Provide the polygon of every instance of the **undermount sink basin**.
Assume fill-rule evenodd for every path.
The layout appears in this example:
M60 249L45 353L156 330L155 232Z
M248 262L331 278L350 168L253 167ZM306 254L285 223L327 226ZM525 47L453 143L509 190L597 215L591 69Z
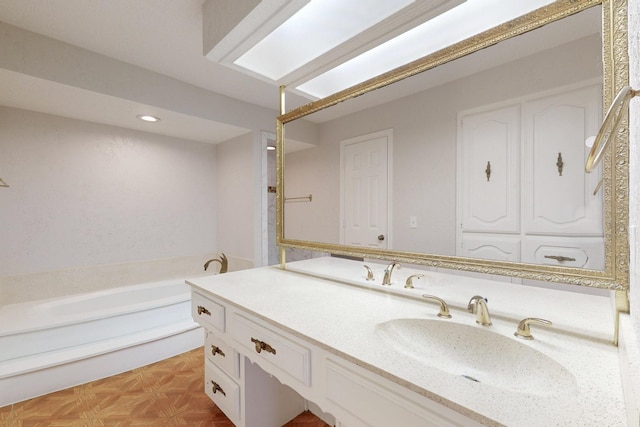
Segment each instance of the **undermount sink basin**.
M383 342L399 353L399 357L408 357L426 368L436 369L478 383L513 392L542 396L563 395L576 392L577 384L574 376L564 367L546 355L522 343L479 326L459 324L454 322L425 319L395 319L376 325L376 332Z

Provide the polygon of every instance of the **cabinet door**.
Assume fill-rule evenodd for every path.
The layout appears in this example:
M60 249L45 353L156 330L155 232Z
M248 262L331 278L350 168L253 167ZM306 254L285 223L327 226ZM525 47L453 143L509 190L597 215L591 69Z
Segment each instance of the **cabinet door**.
M590 86L525 102L523 106L524 170L523 230L525 234L601 236L603 232L602 221L602 192L592 195L601 175L599 170L589 174L585 174L584 167L589 148L584 145L587 138L597 133L600 116L600 90L598 86Z
M458 198L461 232L519 233L519 184L520 164L519 157L520 151L519 106L508 107L475 113L465 114L459 118L459 149L458 164L459 194Z

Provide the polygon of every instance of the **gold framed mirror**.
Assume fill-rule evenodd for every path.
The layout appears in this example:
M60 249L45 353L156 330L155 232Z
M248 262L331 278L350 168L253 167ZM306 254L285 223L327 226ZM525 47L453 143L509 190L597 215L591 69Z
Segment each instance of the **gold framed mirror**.
M589 152L583 141L598 131L603 111L617 91L628 84L626 1L560 0L364 82L282 114L277 119L277 243L282 248L316 251L363 258L394 260L439 268L626 291L629 283L628 210L628 131L624 123L605 153L596 174L584 175L584 164ZM345 222L344 153L351 144L365 136L374 139L380 137L390 139L394 157L389 170L405 172L401 178L394 174L386 205L392 225L376 236L388 246L345 243ZM516 188L516 219L498 230L469 227L468 235L462 226L471 217L460 207L470 203L462 195L479 194L475 189L487 182L497 183L515 161L519 169L511 175L512 182L527 183ZM522 159L536 158L539 152L545 155L542 181L556 193L554 205L562 207L569 194L585 201L602 175L602 187L590 204L598 211L591 218L588 226L559 226L561 233L552 235L532 213L547 203L537 196L536 163L526 165ZM519 150L489 159L476 154L487 150L465 151L465 124L489 117L484 123L502 122L491 117L495 111L516 118ZM416 138L423 150L419 153L402 154L402 132L408 129L403 121L389 125L385 120L392 115L421 122L449 121L453 140L440 140L424 130ZM324 139L310 148L293 153L286 150L300 140L295 131L303 125L314 127ZM497 234L505 238L508 256L486 256L468 249L479 240L481 248L498 246L489 243ZM508 72L485 66L482 78L456 73L478 67L481 63L500 64ZM438 171L421 185L418 192L404 196L404 189L418 187L416 178L423 170ZM410 99L420 107L382 112L373 109L382 105L397 106ZM451 107L447 118L436 116L455 95L468 101ZM568 137L582 141L561 150L549 142ZM565 70L544 56L553 49L559 64L574 62L577 69ZM590 101L576 106L562 99L568 93L579 98L586 95ZM579 131L562 128L566 115L577 119ZM580 190L558 193L566 181L580 182ZM537 69L558 75L553 87L548 87L546 75L532 72ZM438 75L454 75L457 80L434 86ZM406 90L417 82L430 85L417 94ZM595 23L595 30L576 35L575 28L586 28L588 22ZM486 96L466 96L472 88L485 88ZM559 34L574 34L575 38L559 46ZM507 74L516 74L521 78L511 86L504 79ZM453 230L443 239L436 238L436 231L447 228ZM499 89L476 84L492 80L499 82ZM447 153L425 151L425 147L446 147ZM507 48L519 53L513 58L502 59ZM439 101L423 109L425 97ZM339 134L328 124L345 128L350 130ZM412 208L412 202L423 197L427 202ZM541 123L551 123L552 132L537 126ZM474 169L473 179L463 175L467 169ZM539 49L546 41L554 41L550 48ZM313 175L305 178L298 174L304 169ZM549 109L549 99L555 100L557 109ZM587 55L576 49L579 45L589 49ZM506 67L519 64L521 72ZM291 200L304 195L305 201ZM368 122L368 127L353 124ZM535 136L526 137L524 129Z

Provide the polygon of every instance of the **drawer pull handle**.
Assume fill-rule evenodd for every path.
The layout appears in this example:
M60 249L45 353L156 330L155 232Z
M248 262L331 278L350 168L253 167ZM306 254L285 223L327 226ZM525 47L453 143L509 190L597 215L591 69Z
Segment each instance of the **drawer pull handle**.
M220 354L222 357L226 357L225 354L219 347L212 345L211 348L211 352L213 356L216 356L216 354Z
M576 261L576 259L575 258L557 255L545 255L545 258L549 259L553 259L559 261L559 262L570 261Z
M213 385L212 390L213 394L215 394L219 391L220 393L226 397L226 394L219 384L214 381L211 381L212 385Z
M198 305L197 308L198 315L202 315L203 313L210 316L211 314L211 312L203 306Z
M261 353L263 350L267 352L271 353L275 355L276 354L276 350L268 344L263 341L261 341L252 337L251 342L255 344L255 349L257 353Z

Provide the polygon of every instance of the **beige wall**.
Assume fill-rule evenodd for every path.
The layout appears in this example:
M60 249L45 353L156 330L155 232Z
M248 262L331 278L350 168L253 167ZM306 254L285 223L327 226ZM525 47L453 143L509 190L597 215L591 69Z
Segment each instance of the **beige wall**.
M254 252L255 209L261 209L256 203L254 195L254 184L258 171L254 170L253 150L254 146L254 134L250 133L224 142L216 146L217 160L216 169L217 207L218 250L237 259L236 262L242 263L242 268L247 268L253 266Z
M320 146L286 155L285 195L289 197L313 194L313 203L289 203L285 205L285 237L338 243L339 235L340 153L339 142L345 139L387 129L393 129L393 183L392 192L393 246L404 250L455 255L456 183L456 138L457 115L459 111L515 99L522 96L601 77L600 42L599 38L584 38L561 48L557 48L461 79L451 84L445 85L371 109L339 118L320 125ZM417 229L409 228L409 216L416 216L419 224Z
M0 157L3 167L3 176L10 185L0 196L0 231L2 251L0 258L0 277L41 277L38 273L60 271L86 271L88 267L128 264L118 270L143 271L150 266L145 264L180 259L178 271L166 274L187 274L201 271L200 257L216 252L216 153L213 145L161 136L21 110L0 107ZM128 279L116 273L117 281L103 281L105 287L128 283ZM48 282L47 291L38 295L50 296L55 287L65 288L68 284ZM193 269L185 268L184 262L194 256ZM3 280L15 298L15 287ZM62 294L83 289L65 289ZM163 278L149 274L150 280Z

